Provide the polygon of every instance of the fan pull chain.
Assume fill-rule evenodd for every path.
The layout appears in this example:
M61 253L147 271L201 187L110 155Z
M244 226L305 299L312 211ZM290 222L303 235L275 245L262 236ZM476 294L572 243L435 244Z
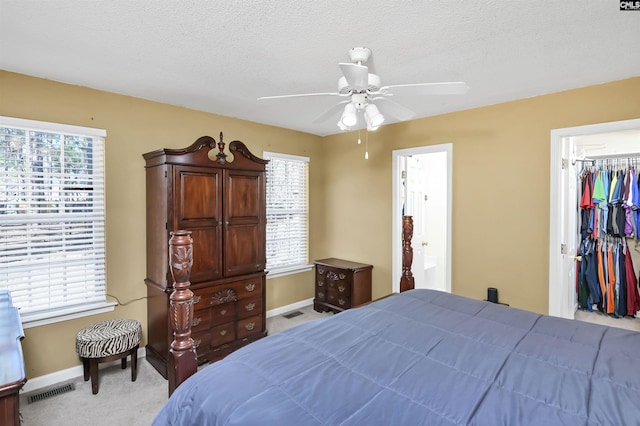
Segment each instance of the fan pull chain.
M365 141L365 160L368 160L369 155L368 152L368 134L369 132L367 130Z
M358 131L358 143L360 146L361 142L360 133L360 128Z

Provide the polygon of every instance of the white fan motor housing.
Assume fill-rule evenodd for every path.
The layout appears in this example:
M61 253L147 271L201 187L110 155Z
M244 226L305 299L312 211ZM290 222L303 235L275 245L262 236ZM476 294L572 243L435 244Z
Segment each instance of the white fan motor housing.
M367 92L378 92L381 86L381 80L378 75L370 73L368 75L368 83ZM347 94L353 91L352 90L344 76L339 79L338 84L338 92L341 94Z

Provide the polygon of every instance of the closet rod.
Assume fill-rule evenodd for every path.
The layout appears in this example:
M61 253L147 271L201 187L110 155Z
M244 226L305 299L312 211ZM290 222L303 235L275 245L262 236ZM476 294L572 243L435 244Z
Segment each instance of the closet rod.
M592 156L579 159L573 159L571 164L575 164L577 162L594 164L598 161L617 160L628 160L640 163L640 153L633 153L631 154L616 154L596 156Z
M640 155L639 151L634 153L623 153L617 154L599 155L595 155L587 157L581 160L575 160L578 161L594 161L598 160L617 159L636 159L636 160L640 159Z

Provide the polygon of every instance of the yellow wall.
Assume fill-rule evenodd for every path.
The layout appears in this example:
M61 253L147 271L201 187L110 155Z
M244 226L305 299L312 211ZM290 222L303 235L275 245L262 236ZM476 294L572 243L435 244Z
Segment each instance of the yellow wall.
M325 256L315 248L321 248L324 230L322 208L324 204L323 167L324 156L320 137L177 107L6 72L0 70L0 115L106 129L106 223L107 291L124 302L145 296L145 181L143 153L160 148L182 148L191 144L200 136L209 135L218 140L220 131L224 132L224 141L242 140L255 155L262 156L263 151L281 152L310 157L310 220L314 225L310 230L311 259ZM146 331L146 303L142 299L125 306L119 306L111 313L26 329L23 344L27 374L31 378L72 367L81 364L75 352L75 334L82 328L94 322L112 318L126 317L140 320ZM313 271L300 274L267 280L267 310L313 297Z
M452 285L454 293L484 299L487 286L499 287L501 300L517 307L547 313L548 290L549 161L551 129L635 118L640 117L640 77L554 94L386 126L369 135L369 160L364 160L364 148L356 143L357 133L347 133L323 138L235 119L0 71L0 115L107 129L107 290L124 301L145 296L144 165L141 154L158 148L187 146L201 135L217 136L223 130L227 142L236 139L244 141L252 152L260 156L263 150L310 156L310 259L333 256L373 264L374 298L390 293L391 285L391 150L453 142L453 200ZM73 349L76 331L95 321L116 317L138 318L146 330L146 306L143 300L124 306L118 306L114 312L25 330L24 350L28 377L36 377L80 364ZM267 309L275 309L313 296L313 273L307 273L267 280Z
M341 134L323 139L327 158L325 174L327 195L325 208L328 250L332 255L373 264L374 298L389 293L391 278L392 150L447 143L453 143L452 280L452 292L477 299L486 299L486 287L498 287L501 301L517 307L542 313L548 313L549 194L550 176L550 133L552 129L623 120L640 117L640 77L621 81L385 126L369 136L369 161L363 161L364 148L356 144L357 134Z

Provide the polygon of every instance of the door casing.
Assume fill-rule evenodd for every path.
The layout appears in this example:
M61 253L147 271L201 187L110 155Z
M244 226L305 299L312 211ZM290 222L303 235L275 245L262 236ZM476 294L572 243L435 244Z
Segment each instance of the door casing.
M446 259L444 267L445 271L445 284L447 292L451 292L451 236L452 208L452 163L453 147L452 143L443 144L410 148L397 150L392 150L392 292L399 292L400 288L400 280L402 272L402 197L403 193L402 182L402 159L409 156L442 152L446 153L447 171L447 176L445 184L447 188L447 200L445 204L447 220L446 233Z

